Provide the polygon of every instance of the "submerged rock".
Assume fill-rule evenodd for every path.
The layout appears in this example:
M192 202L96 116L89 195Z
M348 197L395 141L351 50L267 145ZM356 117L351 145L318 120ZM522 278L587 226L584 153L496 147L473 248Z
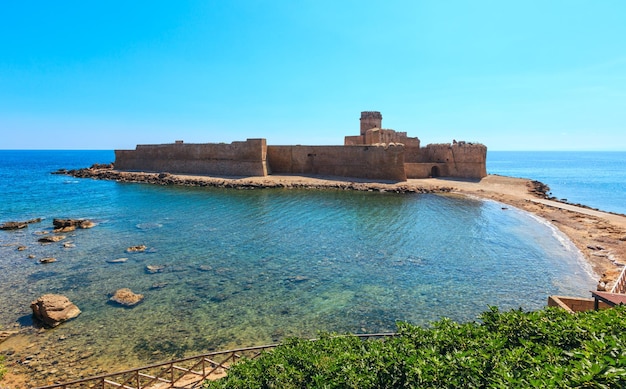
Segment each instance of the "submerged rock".
M110 299L112 301L125 306L134 306L140 302L144 299L144 295L134 293L131 289L127 288L121 288L123 289L118 289Z
M147 265L146 267L146 271L151 274L163 272L166 266L164 265Z
M129 259L127 258L119 258L115 259L109 259L105 261L108 263L116 264L119 263L123 263L127 261Z
M292 276L287 278L287 281L295 283L299 283L304 282L309 280L309 277L300 275L295 275L297 276Z
M66 296L55 294L46 294L32 302L30 306L33 312L33 317L38 321L49 327L55 327L64 322L78 316L81 312L79 308L69 300Z
M51 236L46 236L38 239L38 242L43 243L52 243L60 241L67 238L63 235L53 235Z
M48 258L43 258L39 260L40 263L45 264L55 262L57 261L57 259L52 257L46 257Z
M132 253L130 252L142 252L146 250L147 248L147 246L143 245L140 245L136 246L127 247L126 252Z
M212 302L216 302L219 303L224 301L228 299L229 296L228 295L224 293L221 293L211 297L210 299Z

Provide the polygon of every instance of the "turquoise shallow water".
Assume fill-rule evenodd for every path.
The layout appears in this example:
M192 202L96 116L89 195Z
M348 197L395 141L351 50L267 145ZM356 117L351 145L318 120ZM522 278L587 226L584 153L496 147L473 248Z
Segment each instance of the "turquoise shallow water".
M451 196L362 192L286 190L282 189L244 190L168 187L89 180L48 174L61 167L82 167L112 160L111 152L4 152L0 172L1 189L0 221L45 218L24 231L0 232L0 272L2 279L0 327L17 322L28 324L29 302L44 293L64 293L82 309L82 315L60 327L57 332L68 335L63 347L85 345L131 364L233 347L272 343L289 336L313 337L320 331L351 332L355 333L393 331L397 320L425 324L444 316L462 321L473 320L489 307L536 309L543 307L549 294L586 295L595 283L576 250L551 226L519 210L505 209L498 203ZM38 244L36 231L51 230L53 217L90 218L98 224L95 228L68 233L65 241L47 245ZM109 294L124 286L145 295L145 301L130 310L108 303ZM126 254L126 247L143 244L149 247L145 253ZM145 269L147 265L164 266L162 273L152 274ZM51 256L59 261L42 265L36 259ZM127 262L112 264L106 260L127 257ZM62 242L72 242L76 247L63 248ZM17 251L18 244L28 246L27 251Z

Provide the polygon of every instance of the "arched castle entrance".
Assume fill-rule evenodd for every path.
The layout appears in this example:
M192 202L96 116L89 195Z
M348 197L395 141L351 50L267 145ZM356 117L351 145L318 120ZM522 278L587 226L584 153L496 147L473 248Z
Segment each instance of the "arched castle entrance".
M440 177L440 170L438 166L433 166L431 169L431 177L436 178L436 177Z

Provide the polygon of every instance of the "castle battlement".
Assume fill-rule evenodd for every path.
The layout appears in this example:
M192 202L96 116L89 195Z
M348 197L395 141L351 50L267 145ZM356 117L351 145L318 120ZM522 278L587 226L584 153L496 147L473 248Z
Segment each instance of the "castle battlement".
M180 140L170 144L148 145L137 145L135 150L115 150L115 168L119 170L160 172L231 176L266 176L273 173L281 174L319 175L401 181L411 178L421 178L442 176L472 178L486 177L486 149L484 145L455 141L451 144L436 144L421 148L419 137L407 137L407 132L397 132L391 129L382 129L382 114L377 111L362 111L360 121L361 135L345 137L344 146L268 146L264 138L236 141L229 144L217 143L187 144Z
M382 114L378 111L362 111L361 114L361 119L367 119L371 118L378 119L382 120Z

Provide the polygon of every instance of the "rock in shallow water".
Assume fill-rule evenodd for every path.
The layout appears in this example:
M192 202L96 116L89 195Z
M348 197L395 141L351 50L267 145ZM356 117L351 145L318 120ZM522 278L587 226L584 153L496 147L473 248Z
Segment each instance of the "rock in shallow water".
M55 229L67 229L69 230L77 228L86 229L94 227L95 223L89 220L85 219L61 219L57 218L53 220L53 224Z
M55 294L44 294L36 300L32 302L30 306L33 312L33 316L34 318L48 327L55 327L64 322L78 316L81 312L79 308L69 300L66 296Z
M134 293L131 289L127 288L121 288L123 289L118 289L110 299L112 301L125 306L134 306L140 302L144 299L144 295Z
M146 267L146 271L150 274L160 273L164 271L165 267L165 265L147 265Z
M5 222L4 224L0 225L0 230L14 230L26 228L28 225L26 222L22 222L13 221L9 222Z
M124 263L129 259L127 258L117 258L115 259L107 259L106 262L109 263L115 264L120 263Z
M38 242L43 243L52 243L60 241L67 238L63 235L54 235L52 236L46 236L39 239L38 238Z
M143 245L140 245L136 246L127 247L126 252L132 253L130 252L142 252L146 250L147 248L147 246Z

